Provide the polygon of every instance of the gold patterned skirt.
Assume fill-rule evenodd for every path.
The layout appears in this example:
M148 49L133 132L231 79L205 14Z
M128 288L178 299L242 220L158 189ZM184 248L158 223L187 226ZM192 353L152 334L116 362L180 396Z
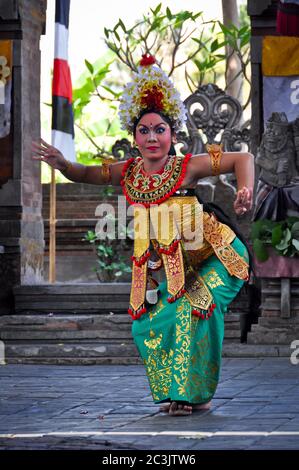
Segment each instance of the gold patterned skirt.
M245 282L230 274L218 258L213 254L201 264L198 274L203 277L212 294L216 306L211 317L206 320L192 314L192 307L185 295L172 303L167 302L168 295L166 281L159 284L159 299L158 303L150 307L148 312L132 323L132 336L145 365L151 391L155 403L173 400L197 404L208 402L215 393L219 378L224 332L224 316L228 307ZM230 245L248 262L248 253L244 244L236 237Z

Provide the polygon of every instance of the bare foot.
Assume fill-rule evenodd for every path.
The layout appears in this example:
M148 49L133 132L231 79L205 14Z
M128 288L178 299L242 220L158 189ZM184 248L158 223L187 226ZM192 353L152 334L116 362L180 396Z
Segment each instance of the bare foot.
M175 401L172 401L169 408L169 415L174 416L182 416L191 415L192 413L192 405L181 404Z
M210 409L211 405L211 401L201 404L192 405L192 409L195 410L206 410ZM170 408L171 404L169 403L165 405L164 405L159 408L159 411L162 412L169 413Z

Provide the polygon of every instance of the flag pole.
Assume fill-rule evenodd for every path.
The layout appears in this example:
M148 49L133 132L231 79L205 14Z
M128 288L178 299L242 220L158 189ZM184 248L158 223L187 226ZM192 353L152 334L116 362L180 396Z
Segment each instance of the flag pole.
M56 283L56 193L55 168L51 168L51 172L50 193L50 204L49 227L49 283Z
M72 88L71 75L68 60L68 39L69 17L70 6L71 0L55 0L55 36L54 59L52 90L52 145L58 149L70 161L76 161L74 141L74 119L72 105ZM49 283L56 283L56 186L55 169L51 167L50 198L49 231Z

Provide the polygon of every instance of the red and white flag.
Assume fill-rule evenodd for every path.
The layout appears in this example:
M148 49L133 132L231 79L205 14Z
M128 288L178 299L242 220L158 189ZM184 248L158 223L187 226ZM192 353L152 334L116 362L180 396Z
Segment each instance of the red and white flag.
M70 0L56 0L55 21L55 42L54 65L52 96L52 145L59 149L66 158L71 161L76 161L74 139L74 121L72 105L72 87L70 70L68 62L68 34L69 22Z

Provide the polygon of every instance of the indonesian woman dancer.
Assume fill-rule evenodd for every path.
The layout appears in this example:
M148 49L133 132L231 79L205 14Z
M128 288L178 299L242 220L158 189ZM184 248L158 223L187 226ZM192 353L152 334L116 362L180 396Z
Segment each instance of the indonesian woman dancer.
M152 56L145 53L131 83L127 84L122 94L119 115L122 127L132 134L140 155L124 161L93 166L87 166L68 161L60 151L42 140L38 143L33 143L33 158L42 161L59 170L71 181L92 184L121 186L128 204L133 206L134 222L134 249L132 257L132 283L128 312L132 319L132 335L144 364L154 402L161 405L160 410L173 416L190 414L196 409L209 409L219 381L224 333L224 318L228 307L249 278L252 262L250 250L243 236L218 206L201 201L196 195L195 188L202 178L235 172L237 183L237 192L233 206L236 214L241 215L251 210L254 179L254 159L252 154L245 152L224 152L221 145L207 145L207 153L195 155L176 155L174 145L177 141L176 135L186 121L186 110L178 92L169 78L156 64Z

